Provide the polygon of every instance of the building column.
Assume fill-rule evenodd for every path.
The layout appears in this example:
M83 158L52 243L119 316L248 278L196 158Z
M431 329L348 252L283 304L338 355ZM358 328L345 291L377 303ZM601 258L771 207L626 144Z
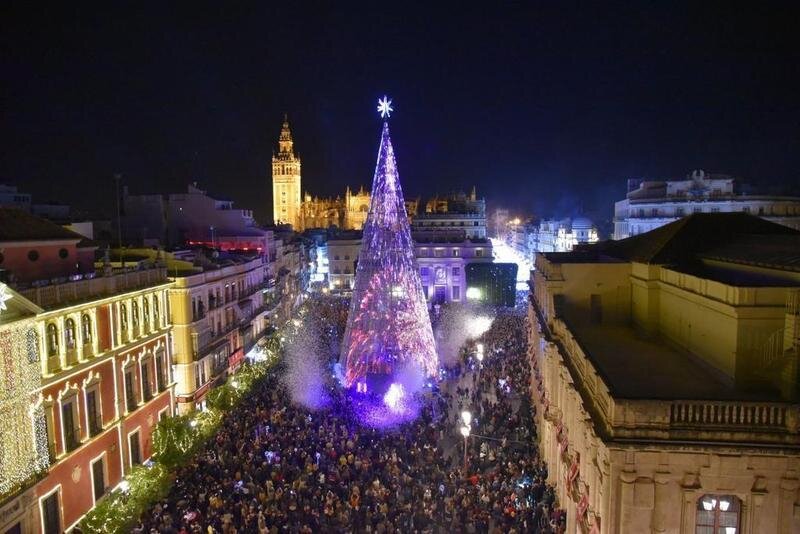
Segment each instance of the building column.
M615 531L620 533L631 532L626 527L632 523L630 515L633 513L634 497L634 485L637 475L635 471L621 471L619 477L620 482L619 497L620 504L619 509L618 523Z
M652 520L652 525L654 532L665 532L667 529L667 519L670 513L670 493L668 484L670 479L670 473L664 472L656 472L654 475L654 506Z
M780 482L779 507L778 516L779 534L797 532L796 528L800 522L794 518L794 510L797 500L797 493L800 486L800 480L793 478L782 478Z

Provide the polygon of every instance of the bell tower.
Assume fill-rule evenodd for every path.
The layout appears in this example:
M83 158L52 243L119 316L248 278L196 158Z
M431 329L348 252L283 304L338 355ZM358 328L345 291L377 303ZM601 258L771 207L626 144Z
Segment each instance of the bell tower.
M294 231L303 231L300 211L301 201L301 159L294 154L293 141L287 116L285 115L278 143L279 147L277 155L273 153L272 164L273 218L275 224L292 224Z

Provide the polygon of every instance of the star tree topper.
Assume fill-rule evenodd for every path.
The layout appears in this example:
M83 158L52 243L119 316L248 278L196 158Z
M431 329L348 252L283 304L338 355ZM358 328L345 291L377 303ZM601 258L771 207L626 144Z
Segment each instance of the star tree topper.
M383 99L378 98L378 103L377 110L380 114L382 118L386 118L390 117L392 111L394 111L392 107L392 100L388 99L386 95L384 95Z

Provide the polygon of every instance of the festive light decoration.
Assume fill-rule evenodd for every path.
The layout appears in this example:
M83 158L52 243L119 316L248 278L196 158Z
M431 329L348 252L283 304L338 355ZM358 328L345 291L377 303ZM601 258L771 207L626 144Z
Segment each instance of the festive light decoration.
M12 295L7 292L7 287L4 283L0 283L0 311L4 311L8 309L7 308L6 302L12 298Z
M394 110L391 105L393 100L389 99L384 95L383 99L378 99L378 104L377 111L381 114L381 118L389 118Z
M426 376L435 376L438 365L431 325L418 271L415 267L412 241L389 130L388 122L384 121L376 168L373 181L370 208L364 227L362 246L359 256L352 299L342 346L342 359L346 361L345 383L349 387L369 374L390 376L399 367L415 366ZM384 118L391 112L391 101L384 97L378 108Z
M0 428L0 498L14 491L36 475L46 469L49 463L44 411L41 403L31 407L32 393L39 387L40 381L36 335L31 321L26 320L9 324L0 330L0 401L3 413L3 424Z

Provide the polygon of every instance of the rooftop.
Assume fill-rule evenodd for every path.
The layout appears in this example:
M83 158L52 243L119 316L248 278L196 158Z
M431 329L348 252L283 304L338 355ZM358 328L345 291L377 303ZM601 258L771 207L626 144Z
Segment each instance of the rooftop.
M747 250L740 240L746 236L750 236L751 244L765 239L765 236L800 236L799 231L741 212L729 213L703 213L693 214L645 233L616 241L604 241L592 246L601 253L624 260L653 264L675 264L694 259L698 255L726 246L738 247L740 255Z
M63 240L86 241L84 237L50 221L16 208L0 207L0 242L27 241L38 241Z
M709 400L740 400L781 401L779 394L744 391L735 387L729 380L688 353L674 349L657 339L645 339L630 327L621 325L593 324L578 319L565 310L566 314L565 322L586 355L592 362L608 386L613 396L618 398L671 400L676 399Z

